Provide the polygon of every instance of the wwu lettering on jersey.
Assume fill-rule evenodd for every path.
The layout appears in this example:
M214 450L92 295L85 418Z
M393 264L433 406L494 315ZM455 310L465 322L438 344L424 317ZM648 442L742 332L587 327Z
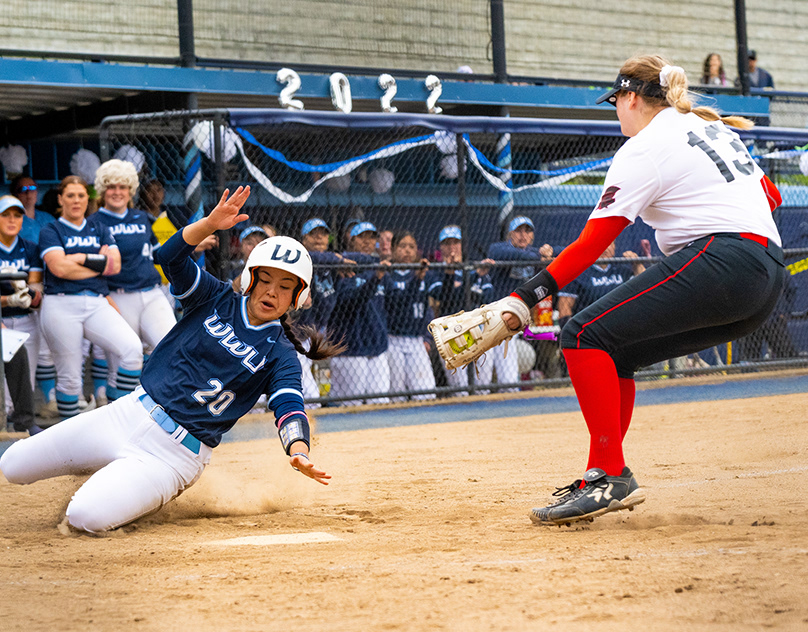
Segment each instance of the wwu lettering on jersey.
M100 248L101 245L97 236L93 235L94 236L71 236L66 239L65 244L65 248L82 247L91 247Z
M261 369L266 362L266 357L262 357L260 361L257 365L253 363L253 359L258 355L258 351L254 347L242 342L236 337L231 324L222 322L217 311L216 311L203 322L205 331L211 336L217 339L219 343L233 356L241 359L241 364L252 373L255 373Z

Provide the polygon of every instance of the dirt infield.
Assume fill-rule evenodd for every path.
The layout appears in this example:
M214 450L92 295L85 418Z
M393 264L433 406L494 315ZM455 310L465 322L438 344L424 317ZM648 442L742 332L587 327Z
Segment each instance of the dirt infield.
M0 482L3 515L0 614L2 630L320 630L650 630L808 630L808 498L801 487L808 471L807 393L774 397L638 408L626 444L626 456L649 497L634 513L611 514L577 529L532 526L526 512L547 499L552 489L582 475L588 438L579 413L322 434L316 438L315 462L334 476L331 486L323 488L290 470L275 439L221 445L201 481L163 511L107 537L76 536L58 528L67 501L82 479L64 478L21 487ZM313 533L339 539L309 543L224 546L220 541L248 537Z

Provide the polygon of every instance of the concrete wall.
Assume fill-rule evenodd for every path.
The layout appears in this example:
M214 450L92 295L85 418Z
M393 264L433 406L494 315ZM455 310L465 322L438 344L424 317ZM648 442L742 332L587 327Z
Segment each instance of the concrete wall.
M476 72L491 73L489 0L194 0L197 55L206 57L323 64L448 71L468 63ZM668 0L504 0L508 69L512 74L602 80L610 80L623 60L637 51L660 51L685 68L694 80L699 76L704 57L710 52L721 53L729 78L736 78L734 15L733 0ZM178 56L176 0L133 0L112 3L95 0L6 0L0 31L3 36L2 48L172 56ZM759 64L773 74L778 89L808 90L808 3L804 0L777 0L775 10L771 0L746 0L749 44L758 51Z

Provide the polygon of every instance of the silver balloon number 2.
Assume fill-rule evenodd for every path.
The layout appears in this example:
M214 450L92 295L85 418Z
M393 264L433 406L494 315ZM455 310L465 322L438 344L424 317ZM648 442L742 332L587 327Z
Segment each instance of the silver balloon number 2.
M380 98L382 111L388 113L394 113L398 111L396 107L392 105L392 101L397 92L396 79L389 74L385 73L379 76L378 80L378 84L381 89L385 91L383 96Z
M348 78L342 73L336 72L331 74L329 80L332 103L336 109L344 113L350 113L352 110L352 102L350 84Z
M304 105L301 100L292 98L301 86L301 81L297 72L288 68L281 68L275 77L277 82L286 84L286 86L281 92L279 96L279 102L281 107L292 110L304 110Z
M441 80L436 75L428 75L425 80L425 86L430 92L429 96L426 103L427 104L428 112L434 114L439 114L443 112L442 108L436 105L439 98L442 92Z

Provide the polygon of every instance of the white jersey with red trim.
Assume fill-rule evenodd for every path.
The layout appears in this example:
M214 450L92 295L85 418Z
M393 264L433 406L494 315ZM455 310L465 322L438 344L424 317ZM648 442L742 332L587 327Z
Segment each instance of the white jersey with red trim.
M590 219L614 216L625 217L633 223L638 216L655 230L657 243L664 255L670 255L696 239L715 233L753 233L767 238L781 246L781 240L773 219L765 193L760 182L763 172L751 157L736 132L719 121L707 121L692 113L682 114L669 107L658 113L645 128L625 143L616 154L606 177L602 196Z

